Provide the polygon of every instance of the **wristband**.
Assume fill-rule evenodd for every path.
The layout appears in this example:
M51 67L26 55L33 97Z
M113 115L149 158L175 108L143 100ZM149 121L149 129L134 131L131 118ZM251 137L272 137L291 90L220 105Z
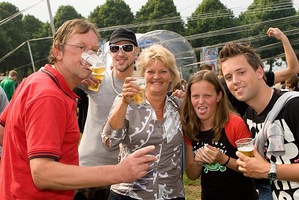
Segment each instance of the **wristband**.
M229 155L227 160L223 165L225 166L229 163L230 159L230 157Z

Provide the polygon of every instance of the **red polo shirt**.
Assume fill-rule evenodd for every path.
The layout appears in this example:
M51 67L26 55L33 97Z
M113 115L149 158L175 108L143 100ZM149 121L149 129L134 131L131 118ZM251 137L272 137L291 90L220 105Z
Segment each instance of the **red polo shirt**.
M27 78L18 86L14 97L0 117L0 123L5 126L2 160L2 165L0 173L0 199L4 199L8 200L13 199L66 199L73 200L74 191L64 190L65 191L51 190L41 190L35 187L30 171L29 160L38 157L51 157L59 162L74 165L78 165L78 153L77 149L80 135L76 115L76 96L66 82L62 75L49 65L45 65L45 70L51 73L52 77L41 71L34 73Z

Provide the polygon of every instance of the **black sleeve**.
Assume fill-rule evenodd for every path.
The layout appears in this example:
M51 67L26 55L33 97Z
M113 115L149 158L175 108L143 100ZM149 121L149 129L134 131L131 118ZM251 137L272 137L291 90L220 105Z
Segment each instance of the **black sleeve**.
M295 138L299 141L299 125L298 121L299 117L299 97L292 99L285 105L284 112L284 117L286 122L289 127Z
M274 84L274 80L275 76L274 72L265 72L266 80L266 84L270 87L272 87Z

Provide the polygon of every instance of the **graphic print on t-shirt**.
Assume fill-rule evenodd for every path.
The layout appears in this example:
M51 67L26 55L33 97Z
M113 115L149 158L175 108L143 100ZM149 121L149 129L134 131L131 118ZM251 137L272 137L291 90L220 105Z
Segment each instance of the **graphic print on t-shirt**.
M295 144L299 142L295 139L294 135L287 124L285 120L286 119L278 119L274 122L278 124L284 129L285 142L284 146L285 144L286 153L282 156L277 157L276 160L276 164L284 164L299 163L299 153L298 146ZM276 199L299 199L299 182L283 181L278 180L273 183L273 187L277 190L273 192L273 197L274 195ZM246 122L248 125L250 130L256 132L254 133L258 133L260 129L264 126L264 122L261 123L261 121L255 122L251 119L257 119L256 116L249 115L247 114L247 118ZM265 145L265 149L267 149L267 142ZM267 153L266 157L271 157ZM285 116L285 114L282 115Z
M210 164L205 163L204 166L203 172L206 173L208 173L210 171L217 171L224 172L226 169L226 167L218 163L214 163ZM198 149L203 148L207 145L208 145L208 143L200 142L193 142L193 149L194 155L196 154ZM213 146L220 150L222 153L226 153L226 149L225 145L221 142L217 142L213 141L212 142L211 146Z

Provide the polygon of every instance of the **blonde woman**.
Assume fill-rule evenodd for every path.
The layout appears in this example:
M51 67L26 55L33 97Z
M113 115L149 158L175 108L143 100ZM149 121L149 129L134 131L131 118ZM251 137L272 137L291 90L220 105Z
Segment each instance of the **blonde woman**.
M139 86L133 83L134 77L126 77L121 96L116 97L112 112L105 127L102 135L103 141L108 148L118 145L120 146L120 159L123 160L128 154L148 145L153 145L157 148L151 153L159 159L153 163L145 176L131 183L121 183L112 186L109 198L111 200L136 199L151 199L164 200L169 199L184 200L184 188L181 174L183 134L180 121L179 108L175 98L167 96L167 92L172 91L174 86L180 81L180 77L175 58L172 53L161 45L156 44L142 51L137 61L137 68L139 75L144 76L146 80L146 103L142 105L136 105L132 99L133 95L140 92Z

